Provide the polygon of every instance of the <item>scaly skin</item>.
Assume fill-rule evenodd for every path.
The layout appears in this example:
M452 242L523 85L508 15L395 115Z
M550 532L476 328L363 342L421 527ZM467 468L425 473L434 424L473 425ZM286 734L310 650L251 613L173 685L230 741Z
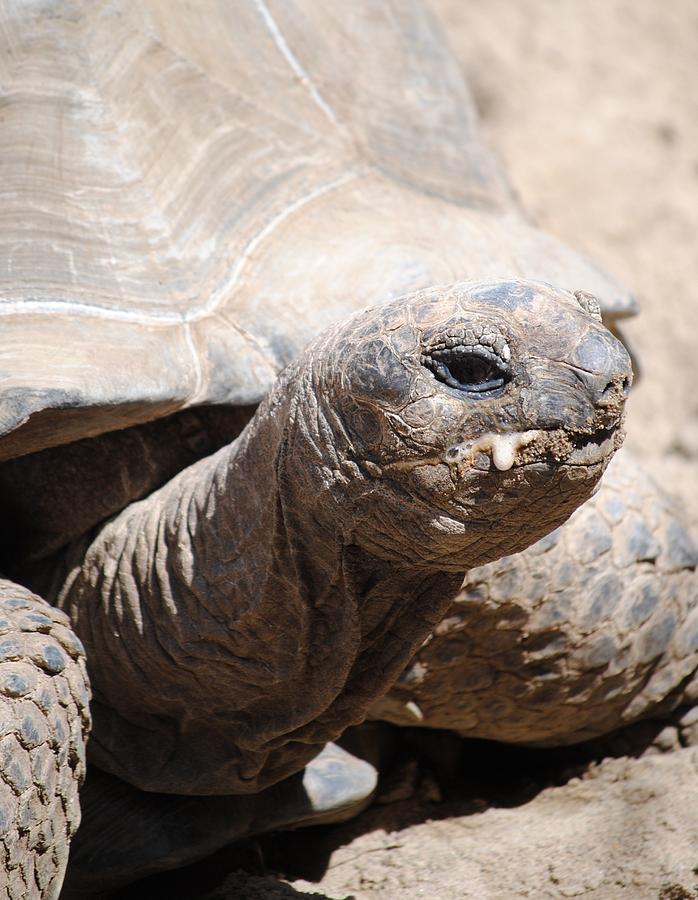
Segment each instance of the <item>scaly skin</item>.
M363 720L376 696L384 693L446 610L465 570L523 547L561 522L589 495L607 460L604 447L592 464L574 465L573 439L617 426L630 371L623 347L568 294L540 285L512 283L461 286L412 296L360 314L317 340L287 371L237 442L187 469L146 500L131 505L88 544L75 546L66 558L70 574L56 595L88 649L95 700L91 758L102 768L145 790L187 794L254 793L297 771L349 725ZM448 336L484 328L506 335L511 349L511 380L502 391L476 398L440 383L423 361ZM543 428L512 469L497 472L486 453L476 453L453 472L447 451L488 434L526 431Z
M88 710L89 690L82 647L72 632L67 616L21 586L0 579L0 874L0 899L5 900L56 900L60 891L67 860L69 843L80 821L78 789L85 775L85 744L90 723Z
M660 717L678 706L698 700L698 549L684 522L682 511L624 451L610 466L595 497L578 510L565 525L525 551L468 573L463 588L444 618L388 695L375 705L370 716L404 724L453 729L465 736L539 745L560 745L589 740L643 718Z
M543 285L514 282L457 285L416 294L361 313L318 338L281 377L237 441L184 470L171 481L68 548L62 559L36 564L34 585L54 579L48 597L66 610L85 645L94 696L91 759L99 767L142 790L182 795L254 795L299 771L348 726L364 720L374 700L386 691L448 608L466 570L521 549L561 523L590 496L619 437L624 398L631 378L628 357L621 345L573 295ZM118 793L110 818L108 793L91 801L110 821L110 884L132 877L124 847L134 834ZM93 885L100 881L99 836L86 833L80 849ZM143 859L142 872L168 866L172 847L164 834L152 835L153 859ZM184 848L189 859L211 851L210 834L200 847ZM452 385L460 378L483 387L468 391Z

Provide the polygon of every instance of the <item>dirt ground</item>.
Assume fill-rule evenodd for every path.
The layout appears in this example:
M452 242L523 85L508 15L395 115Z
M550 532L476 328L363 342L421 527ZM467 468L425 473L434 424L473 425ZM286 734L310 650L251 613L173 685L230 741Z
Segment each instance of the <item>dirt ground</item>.
M489 140L503 160L525 206L543 227L592 257L629 286L642 306L642 316L624 330L643 367L631 404L627 441L660 479L698 511L698 162L698 9L695 0L467 0L431 0L473 87ZM657 757L608 759L579 776L542 790L523 771L508 802L446 789L428 772L416 773L408 760L392 804L376 806L352 823L327 831L312 831L248 848L244 868L267 875L233 874L208 898L278 900L303 897L384 900L396 898L585 898L637 900L698 897L698 751L686 748ZM235 862L228 858L208 871L212 882ZM499 770L504 784L511 776L506 755ZM171 896L194 896L186 887ZM275 880L273 873L284 873L289 880Z

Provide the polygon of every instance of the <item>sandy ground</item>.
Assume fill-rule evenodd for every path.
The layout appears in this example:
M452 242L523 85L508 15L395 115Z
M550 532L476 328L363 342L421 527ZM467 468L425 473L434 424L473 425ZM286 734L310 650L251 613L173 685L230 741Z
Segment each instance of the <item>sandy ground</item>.
M431 0L474 89L488 138L503 160L526 207L543 227L597 260L632 289L642 306L642 316L627 325L626 334L643 367L631 406L628 441L658 476L696 510L698 495L698 123L698 5L694 0L467 0ZM443 790L430 775L406 769L401 801L372 808L358 820L336 829L308 832L246 849L245 867L263 873L304 874L289 882L237 872L208 898L272 900L305 897L387 900L394 898L593 898L597 900L697 897L698 870L698 751L689 748L641 759L609 759L573 780L542 790L522 777L507 804ZM232 857L195 879L200 887L215 881L236 863ZM170 896L193 898L192 881L183 881Z

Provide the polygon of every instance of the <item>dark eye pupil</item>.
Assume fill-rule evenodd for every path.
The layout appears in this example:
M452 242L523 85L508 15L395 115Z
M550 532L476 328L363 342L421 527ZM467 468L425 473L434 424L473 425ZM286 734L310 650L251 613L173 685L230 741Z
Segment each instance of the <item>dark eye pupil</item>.
M461 359L457 359L445 364L452 377L461 384L466 385L475 385L498 378L500 374L492 363L483 359L473 356Z
M509 377L508 367L501 361L495 360L472 348L456 347L456 348L436 350L423 358L424 364L432 371L436 378L451 387L470 393L480 394L495 391L503 387Z

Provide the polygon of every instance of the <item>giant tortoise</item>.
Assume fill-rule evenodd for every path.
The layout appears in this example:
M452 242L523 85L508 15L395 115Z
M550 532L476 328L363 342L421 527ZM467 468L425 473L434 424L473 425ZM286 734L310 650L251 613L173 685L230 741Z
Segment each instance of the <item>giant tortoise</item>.
M612 319L632 311L633 301L610 278L526 221L499 166L480 141L469 93L430 15L416 3L362 2L337 6L252 0L47 2L4 8L0 57L3 61L0 446L3 536L0 593L0 869L7 898L57 897L79 815L77 798L91 713L90 773L82 795L83 823L74 846L67 887L74 896L193 860L244 834L350 816L368 802L376 782L373 768L331 744L344 730L372 715L417 717L418 704L399 693L414 675L415 662L388 700L381 700L446 613L467 572L522 550L562 524L593 492L622 435L623 404L632 378L627 352L600 321L599 306ZM541 673L524 668L524 680L540 698ZM502 631L492 619L477 634ZM585 660L597 671L603 649ZM523 725L509 739L527 740Z

